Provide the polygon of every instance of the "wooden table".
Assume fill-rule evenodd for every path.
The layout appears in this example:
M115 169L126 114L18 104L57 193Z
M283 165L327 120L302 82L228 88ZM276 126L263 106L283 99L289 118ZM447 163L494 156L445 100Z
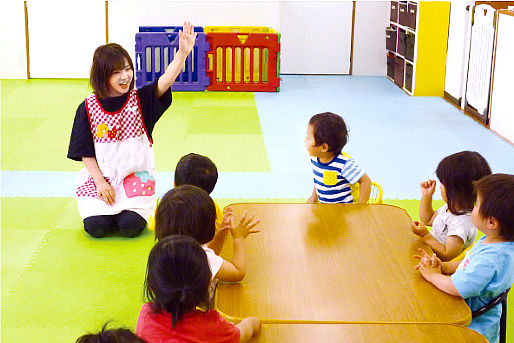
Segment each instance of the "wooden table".
M219 283L216 295L217 309L227 318L236 320L255 315L265 323L342 323L348 322L379 323L440 323L469 324L472 314L462 299L445 294L423 279L415 267L417 260L412 257L419 247L427 246L410 231L410 218L405 210L390 205L326 204L233 204L236 216L246 210L262 220L259 226L262 232L247 237L246 249L249 262L245 279L239 283ZM231 256L231 242L227 240L222 256Z
M393 343L400 342L435 343L447 342L458 343L487 343L486 338L475 331L461 326L442 324L262 324L261 335L250 340L250 343L267 342L293 342L298 343L303 342L307 343L318 342L362 343L375 342Z

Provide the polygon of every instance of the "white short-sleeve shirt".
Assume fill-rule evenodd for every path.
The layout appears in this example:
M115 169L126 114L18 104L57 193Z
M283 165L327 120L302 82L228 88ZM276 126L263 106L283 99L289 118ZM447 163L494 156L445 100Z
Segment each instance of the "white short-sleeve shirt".
M470 246L475 242L477 232L477 228L473 225L470 212L460 215L455 215L448 211L448 205L446 204L437 210L437 214L432 224L432 229L431 233L434 238L442 244L446 245L447 237L450 236L458 236L463 240L465 249Z
M205 246L202 246L207 255L209 265L211 272L211 279L214 280L216 275L221 267L221 266L223 262L224 261L222 257L218 256L213 250Z

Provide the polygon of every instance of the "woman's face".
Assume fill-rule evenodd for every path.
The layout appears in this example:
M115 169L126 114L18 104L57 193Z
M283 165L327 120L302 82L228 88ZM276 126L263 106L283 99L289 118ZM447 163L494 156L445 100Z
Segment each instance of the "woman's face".
M130 66L127 59L124 57L124 66L122 70L117 69L113 70L108 80L109 94L110 97L116 97L125 94L129 91L130 85L133 79L134 74L133 70Z

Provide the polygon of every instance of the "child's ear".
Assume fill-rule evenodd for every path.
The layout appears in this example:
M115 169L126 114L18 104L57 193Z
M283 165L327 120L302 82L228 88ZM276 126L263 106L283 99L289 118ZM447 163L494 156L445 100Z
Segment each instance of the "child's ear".
M488 229L491 230L495 230L499 228L499 224L498 220L494 217L488 217L487 220Z
M176 188L176 184L177 183L173 182L173 188Z
M329 147L327 143L323 143L321 146L321 151L323 152L327 152L329 151Z

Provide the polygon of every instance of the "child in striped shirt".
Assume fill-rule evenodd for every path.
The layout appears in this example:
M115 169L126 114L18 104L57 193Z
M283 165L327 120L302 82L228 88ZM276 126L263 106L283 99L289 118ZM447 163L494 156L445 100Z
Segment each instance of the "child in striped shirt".
M350 186L359 182L359 196L358 203L366 204L369 199L371 188L371 180L362 168L356 163L354 159L342 153L342 148L346 145L348 138L348 131L345 122L339 115L329 112L325 112L314 115L310 120L307 129L307 135L304 140L306 148L311 158L311 162L313 170L314 187L313 192L307 201L309 203L350 203L354 202Z

